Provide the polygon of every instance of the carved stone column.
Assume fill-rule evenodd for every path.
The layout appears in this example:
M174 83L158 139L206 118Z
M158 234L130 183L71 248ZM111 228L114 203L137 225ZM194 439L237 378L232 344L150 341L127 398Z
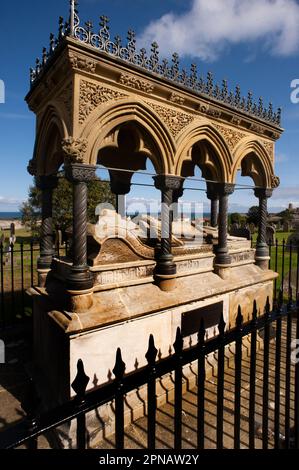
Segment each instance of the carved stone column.
M219 198L219 217L218 240L218 244L216 250L216 255L215 264L223 266L231 264L231 258L228 252L227 240L228 228L228 196L234 192L234 185L227 183L216 183L217 191Z
M36 177L37 185L41 191L42 207L42 218L40 242L40 256L37 263L38 271L38 284L40 288L45 286L47 276L51 268L54 252L54 235L52 215L52 207L53 191L57 185L57 177L53 175L47 176L41 176L37 177L37 163L35 159L30 159L27 170L30 175Z
M211 210L210 214L211 226L213 227L217 227L218 223L218 202L219 198L217 190L214 183L207 183L207 197L211 202Z
M256 260L256 264L263 269L268 269L269 253L269 249L267 243L266 237L267 215L267 199L271 197L273 192L273 189L256 188L254 192L255 192L255 196L259 199L259 218L258 233L255 258Z
M50 176L39 176L37 179L37 187L41 190L42 208L42 221L41 225L40 248L40 256L37 265L39 271L48 271L50 270L53 258L55 252L54 247L54 231L52 213L53 190L57 187L57 177L52 175Z
M155 183L155 187L161 191L161 243L156 252L156 259L157 263L155 271L155 277L158 284L162 290L171 290L174 286L174 280L176 273L176 266L173 260L172 249L172 214L171 207L173 200L173 195L174 191L178 191L181 187L182 178L176 176L166 175L158 175L153 178Z
M67 179L73 183L73 223L72 246L72 251L73 263L70 274L67 281L68 290L78 294L83 291L87 291L93 287L93 279L87 264L87 183L95 178L96 167L79 163L65 164L65 170Z

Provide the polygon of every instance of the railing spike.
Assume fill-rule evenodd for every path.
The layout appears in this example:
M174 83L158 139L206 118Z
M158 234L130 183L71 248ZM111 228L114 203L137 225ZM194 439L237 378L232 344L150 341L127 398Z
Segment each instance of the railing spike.
M74 380L71 385L73 389L77 395L78 399L82 399L84 397L86 390L88 384L90 379L85 373L83 361L80 358L77 363L77 374L75 379Z
M178 326L176 333L176 338L173 346L174 346L175 353L178 354L183 350L183 338L181 332L181 330Z
M154 338L152 334L151 334L149 338L149 343L148 350L145 356L147 360L149 365L153 365L155 364L158 352L157 348L155 346Z
M122 359L122 355L121 350L119 347L117 350L116 357L116 361L115 365L113 369L113 373L115 376L117 380L121 380L125 374L126 366Z
M238 307L238 311L236 319L236 326L239 330L240 329L243 323L243 318L241 306L239 305Z
M225 331L226 324L224 318L223 312L221 312L220 318L218 326L218 330L220 335L223 335Z

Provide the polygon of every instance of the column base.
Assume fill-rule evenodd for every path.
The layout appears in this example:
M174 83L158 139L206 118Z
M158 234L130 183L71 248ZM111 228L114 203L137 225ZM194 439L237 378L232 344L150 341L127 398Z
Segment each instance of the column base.
M229 279L231 272L231 267L232 267L230 263L228 264L217 264L217 262L214 266L214 272L220 277L224 280Z
M49 269L51 268L44 269L40 269L39 266L37 270L38 276L38 287L44 288L46 286L47 278L51 270Z
M231 256L228 254L217 254L216 252L215 265L221 266L226 267L226 266L231 264Z
M256 256L255 259L256 265L262 269L263 270L268 270L269 268L269 264L270 256Z
M83 313L89 310L90 310L93 305L93 290L89 289L88 289L84 291L80 290L82 291L67 290L70 297L69 302L70 311L74 313Z
M154 277L155 283L162 291L169 292L174 290L176 286L176 275L168 275L154 274Z
M70 291L80 292L92 289L93 287L93 278L89 270L87 269L82 270L82 268L80 269L72 268L71 272L67 279L67 290Z

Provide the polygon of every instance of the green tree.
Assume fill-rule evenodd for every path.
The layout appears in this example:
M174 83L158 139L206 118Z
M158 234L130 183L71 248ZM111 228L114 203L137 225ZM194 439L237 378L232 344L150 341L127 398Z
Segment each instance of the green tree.
M253 206L248 210L247 217L247 221L248 223L252 223L257 226L259 221L259 207L257 206Z
M230 224L241 224L243 220L243 216L239 213L235 212L237 213L233 213L229 214L229 220Z
M59 178L57 187L53 193L53 221L55 229L64 232L72 225L72 184L64 178ZM98 204L105 203L112 204L115 208L115 196L111 193L109 182L103 180L97 179L88 183L88 222L95 223L97 219L95 214L95 210ZM39 230L41 215L41 192L37 187L35 180L34 183L29 189L28 199L21 207L22 221L25 226L31 229L33 233L37 234Z
M277 214L280 217L282 217L282 223L285 224L283 223L293 222L294 218L294 212L289 210L290 209L287 209Z

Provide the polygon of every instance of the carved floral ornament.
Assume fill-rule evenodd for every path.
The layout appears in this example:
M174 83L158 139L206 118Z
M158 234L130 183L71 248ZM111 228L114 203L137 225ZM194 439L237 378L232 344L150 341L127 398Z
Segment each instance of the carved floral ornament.
M77 54L71 53L70 53L69 57L70 63L72 67L77 69L92 73L95 73L96 69L96 61L95 61L84 56L81 56Z
M73 137L69 137L69 138L63 140L62 143L62 149L64 153L65 157L65 163L84 163L85 161L85 156L87 148L88 142L84 139L74 139Z
M280 178L278 176L274 175L271 178L271 188L274 189L278 188L280 184Z
M245 137L246 137L246 134L240 132L217 124L213 124L220 133L221 133L224 138L225 141L231 151L235 148L238 143Z
M81 80L80 85L80 92L79 115L79 123L83 124L92 111L97 108L101 104L113 100L115 100L127 97L127 95L103 86L92 83L85 80Z
M174 138L179 134L179 132L187 126L195 120L194 116L185 113L179 112L173 109L149 102L147 104L151 106L159 116L169 129Z
M120 83L129 87L148 93L152 93L154 89L154 85L153 84L134 75L122 73L119 79L119 83Z

